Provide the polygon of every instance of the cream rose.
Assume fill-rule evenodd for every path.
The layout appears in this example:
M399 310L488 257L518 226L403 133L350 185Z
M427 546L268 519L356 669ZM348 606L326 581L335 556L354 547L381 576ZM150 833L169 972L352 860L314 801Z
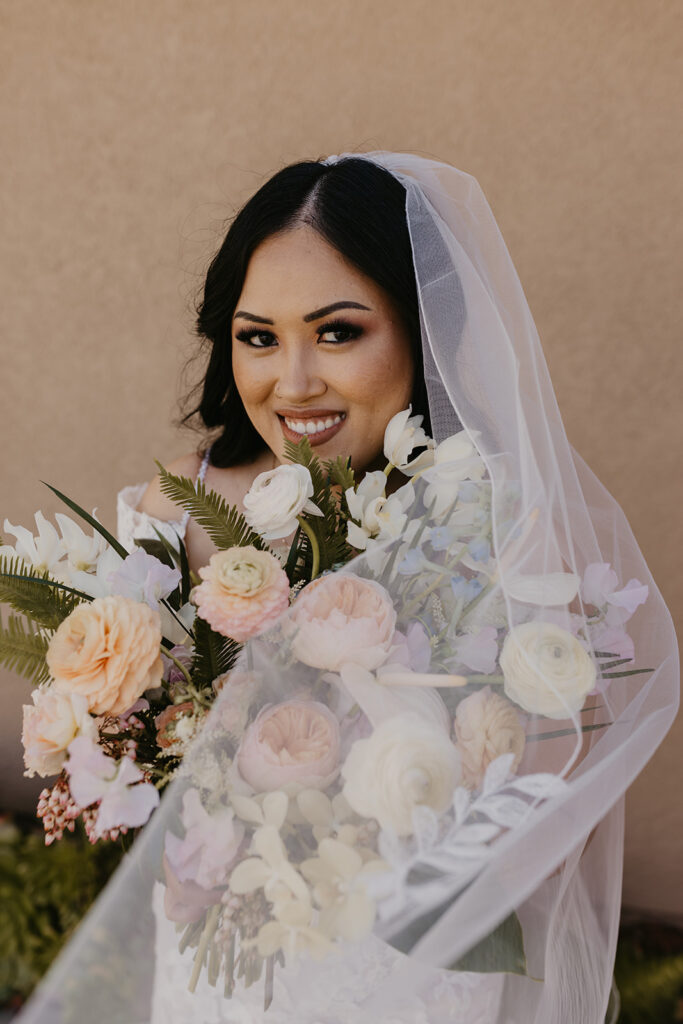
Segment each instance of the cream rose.
M396 612L390 597L386 590L376 582L364 579L352 573L338 572L321 577L304 588L293 606L289 624L293 631L292 650L299 660L310 666L336 671L344 664L358 664L370 670L375 669L385 661L392 645L396 621Z
M258 475L243 500L245 518L250 526L266 540L273 540L286 537L297 528L297 517L303 512L320 516L323 512L310 500L313 494L313 484L309 470L300 464L286 464Z
M342 768L344 782L343 795L353 810L362 816L376 819L382 828L391 828L399 835L409 835L413 832L412 815L414 808L426 805L439 814L447 808L460 778L460 757L446 731L415 712L407 712L389 719L378 726L370 737L355 742Z
M462 700L457 708L454 723L458 749L462 760L463 782L469 787L475 788L481 786L487 766L499 756L510 753L515 755L510 771L515 772L520 762L525 748L525 731L518 711L513 704L487 686Z
M32 692L33 705L23 705L23 718L22 741L24 748L25 775L32 777L36 774L44 777L59 773L65 760L68 745L78 734L95 739L97 731L94 720L88 712L88 702L84 696L77 694L62 694L53 689L39 689Z
M508 697L528 712L556 719L566 718L580 710L588 693L593 689L596 677L596 666L577 639L571 633L552 623L531 621L512 628L505 639L500 657L500 665L504 678L504 690Z
M51 639L46 655L46 661L57 691L66 694L80 694L86 698L89 710L95 714L119 714L129 708L145 690L158 686L162 680L163 667L160 651L161 635L159 613L147 605L122 596L114 595L80 604L60 625Z
M252 546L235 546L212 555L208 565L198 570L203 582L192 591L191 599L197 606L198 613L216 631L239 642L243 642L267 629L289 605L289 580L277 558L268 552L259 550Z
M241 777L259 792L281 790L293 794L302 789L325 789L338 775L340 738L339 726L335 716L326 705L313 701L289 701L264 708L244 734L237 756L237 763Z

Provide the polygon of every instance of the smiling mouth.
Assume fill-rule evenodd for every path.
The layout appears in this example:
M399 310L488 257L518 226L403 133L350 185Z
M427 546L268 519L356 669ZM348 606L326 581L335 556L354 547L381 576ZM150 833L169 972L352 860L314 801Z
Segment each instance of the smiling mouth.
M297 442L305 436L312 445L321 444L337 433L346 420L346 413L341 412L332 414L326 417L296 418L277 414L284 435L287 439Z

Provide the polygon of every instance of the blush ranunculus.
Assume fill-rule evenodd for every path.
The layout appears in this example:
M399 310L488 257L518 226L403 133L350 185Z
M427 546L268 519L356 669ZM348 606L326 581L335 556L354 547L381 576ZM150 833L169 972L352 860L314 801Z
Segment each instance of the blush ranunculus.
M203 582L192 591L191 600L197 605L198 613L216 631L239 642L243 642L267 629L289 605L289 580L279 561L274 555L251 546L235 546L213 554L208 565L198 570Z
M525 749L525 731L518 709L501 695L495 693L488 686L463 699L458 705L454 724L458 750L461 756L463 783L469 787L481 786L487 766L499 756L510 753L514 754L511 772L516 771Z
M161 633L159 613L145 604L117 594L81 604L62 622L51 639L46 655L46 661L57 691L66 694L77 693L85 697L90 711L97 715L106 714L118 715L129 708L145 690L158 686L161 682L163 667L160 651Z
M314 667L337 671L345 664L357 664L369 670L377 669L385 660L392 646L397 615L389 594L380 584L360 577L352 573L337 572L319 578L304 588L293 606L290 621L292 632L292 651L301 662Z
M325 789L337 776L339 767L340 733L337 718L326 705L313 701L290 701L264 707L244 734L237 756L238 769L242 778L258 792L281 790L293 794L304 788Z

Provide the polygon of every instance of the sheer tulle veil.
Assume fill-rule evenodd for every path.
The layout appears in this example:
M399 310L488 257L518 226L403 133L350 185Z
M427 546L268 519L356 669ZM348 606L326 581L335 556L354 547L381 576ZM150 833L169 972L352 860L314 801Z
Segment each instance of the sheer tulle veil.
M341 942L332 961L303 960L276 969L272 1007L239 992L165 1001L163 1019L153 1005L164 985L186 992L188 968L174 946L177 964L170 972L161 947L158 900L165 835L177 830L188 776L199 791L215 768L211 719L187 756L187 772L170 785L156 814L20 1018L24 1022L188 1020L260 1021L337 1024L355 1021L488 1021L492 1024L600 1024L615 1011L611 980L620 907L624 792L661 742L677 711L679 675L678 649L671 618L621 509L568 442L538 337L518 276L489 206L475 179L450 165L411 154L381 151L327 157L326 164L357 158L377 162L402 183L419 298L424 364L433 436L437 444L456 434L468 440L482 459L490 489L492 590L481 608L480 628L514 630L535 619L579 637L600 675L586 700L577 708L550 678L547 684L555 703L551 712L525 709L526 744L518 776L557 781L518 798L514 820L505 817L501 802L469 818L472 828L505 823L493 841L470 831L468 853L462 836L430 859L431 874L394 870L391 909L377 915L372 931L372 955L388 950L396 963L375 971L371 985L346 983L343 999L327 981L330 1004L307 1002L307 991L328 978L355 977L371 946ZM302 686L296 665L276 666L272 638L265 634L247 643L248 664L260 672L268 702L282 700ZM479 972L494 995L467 1017L468 981ZM377 577L377 562L368 551L338 572ZM417 993L459 973L465 986L438 998ZM571 576L581 582L576 594L562 604L552 587ZM387 839L383 850L395 866L408 848ZM382 545L383 557L412 541L407 534ZM523 941L523 970L512 967L519 927ZM467 957L476 948L493 950L488 963ZM399 578L383 571L382 584L391 595ZM390 704L399 688L384 684L380 698ZM427 821L418 838L423 850L432 840ZM608 611L597 618L589 609L601 603ZM360 685L354 696L362 708L366 693ZM633 604L636 588L648 598ZM530 600L529 579L539 584ZM221 715L222 695L211 715ZM540 577L550 581L544 598ZM428 471L419 486L431 485Z

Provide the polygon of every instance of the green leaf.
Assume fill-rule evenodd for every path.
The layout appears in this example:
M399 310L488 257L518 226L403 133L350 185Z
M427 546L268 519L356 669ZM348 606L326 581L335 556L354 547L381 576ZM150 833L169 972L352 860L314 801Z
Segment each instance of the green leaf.
M633 670L621 672L601 673L601 679L621 678L641 674L649 673L654 670L648 667L647 669Z
M45 481L41 481L73 511L97 531L120 556L125 559L129 553L109 531L91 515L71 499Z
M6 626L0 621L0 663L12 671L26 678L35 685L39 685L49 678L45 657L49 642L48 638L35 630L19 616L10 614Z
M48 571L39 571L27 565L18 557L1 556L0 561L0 602L4 602L42 627L53 630L84 600L91 601L90 597L51 578Z
M451 966L452 970L486 973L506 972L521 975L527 975L527 966L521 925L516 914L512 914L502 921L494 931L483 939L467 953Z
M233 664L241 645L229 638L225 637L213 630L205 620L197 616L194 627L194 656L191 668L191 674L193 681L201 687L208 687L216 678L229 670Z
M572 728L562 729L549 732L527 735L526 739L526 743L542 740L572 735L576 735L576 730ZM613 723L607 721L606 723L585 725L581 727L581 732L583 733L605 728Z
M342 489L342 491L346 491L349 487L353 487L355 483L355 476L354 471L351 467L351 457L338 456L334 459L325 462L325 468L332 483L339 485Z
M170 473L155 459L160 475L160 488L165 495L185 509L206 531L209 536L220 550L235 546L244 546L251 545L262 550L268 548L262 538L250 528L241 512L234 506L229 505L220 495L213 491L207 492L204 483L200 481L195 484L191 479Z

